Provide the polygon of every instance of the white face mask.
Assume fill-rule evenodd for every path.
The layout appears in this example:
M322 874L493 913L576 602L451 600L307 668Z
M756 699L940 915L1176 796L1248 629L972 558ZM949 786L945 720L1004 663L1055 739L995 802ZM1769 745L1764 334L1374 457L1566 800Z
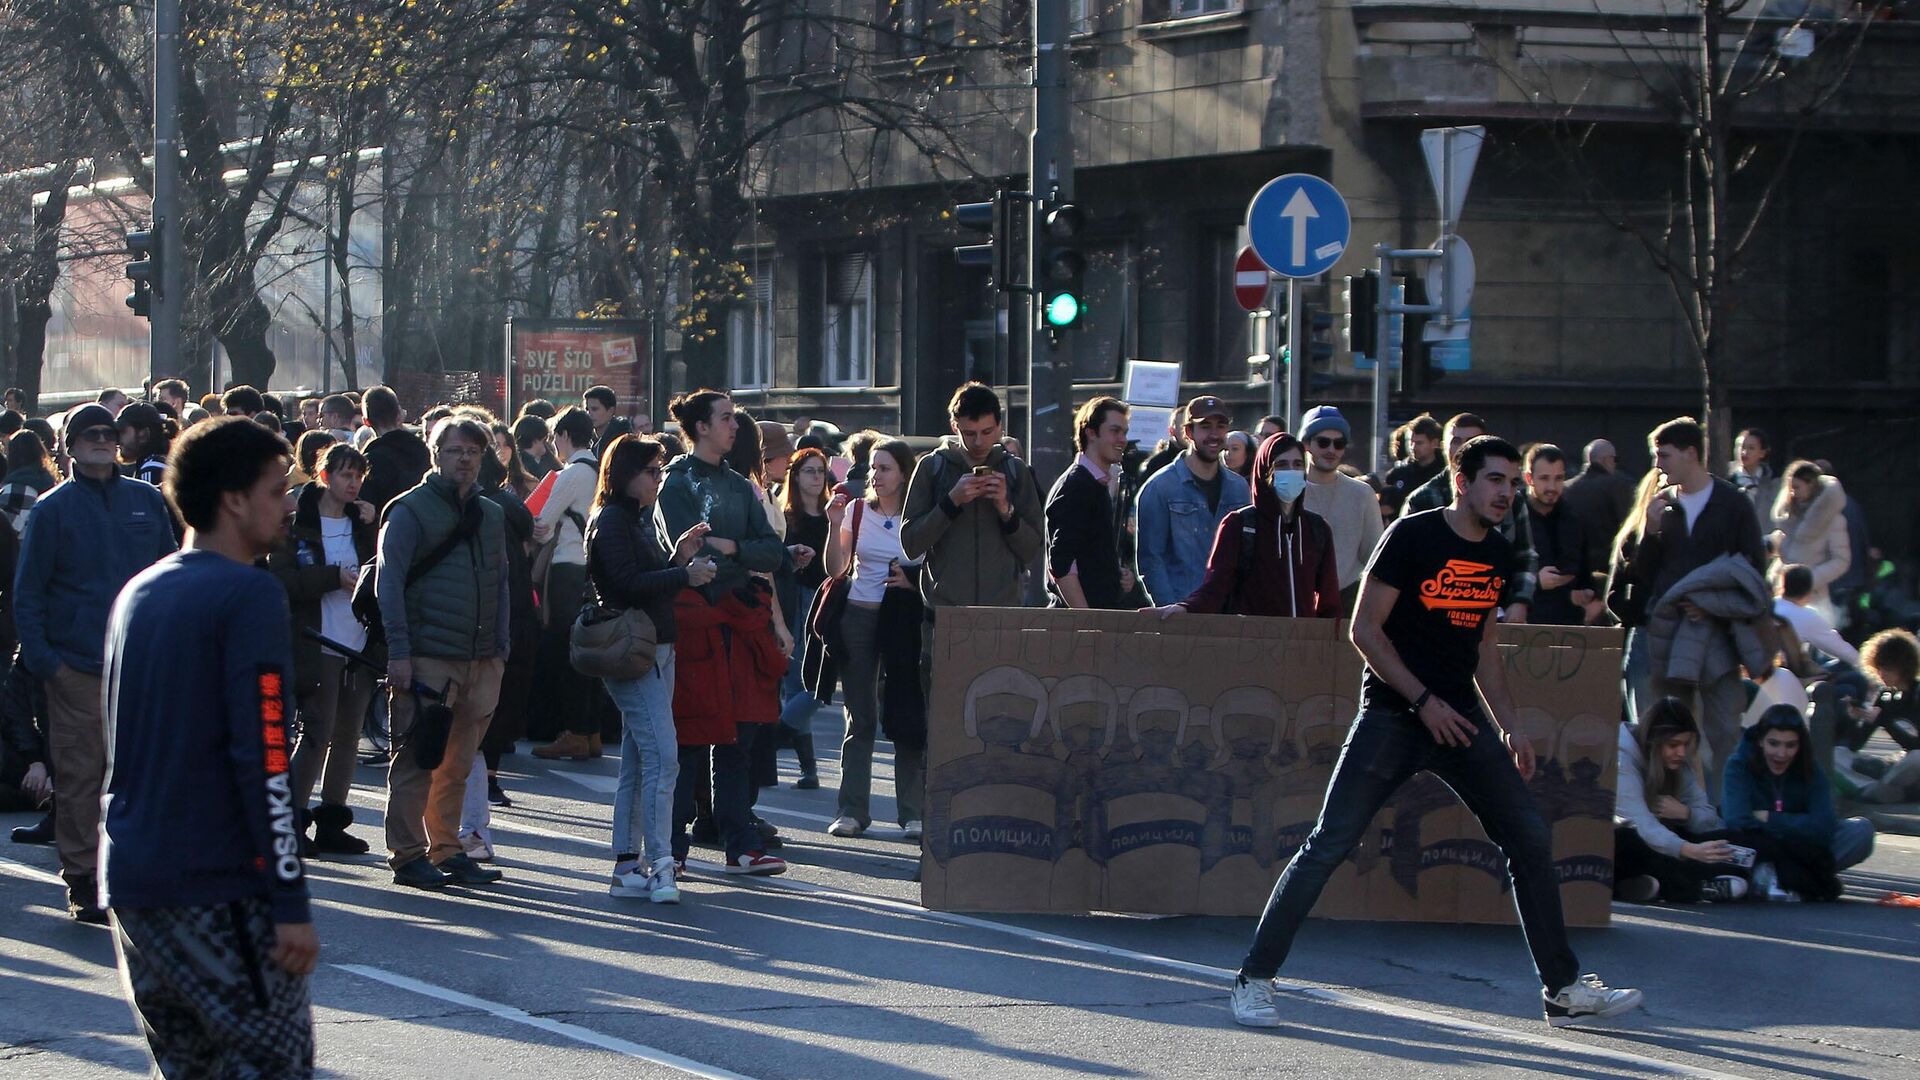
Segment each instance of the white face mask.
M1285 503L1291 503L1298 499L1304 491L1307 481L1304 471L1288 469L1278 469L1272 474L1271 483L1277 496Z

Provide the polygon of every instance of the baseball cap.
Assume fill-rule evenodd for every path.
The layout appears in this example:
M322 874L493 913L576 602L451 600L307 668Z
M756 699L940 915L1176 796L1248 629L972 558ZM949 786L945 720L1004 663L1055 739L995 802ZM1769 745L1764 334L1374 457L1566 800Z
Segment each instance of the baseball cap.
M1232 414L1226 402L1217 396L1209 395L1202 395L1191 400L1187 406L1188 422L1193 423L1209 417L1218 417L1231 420Z

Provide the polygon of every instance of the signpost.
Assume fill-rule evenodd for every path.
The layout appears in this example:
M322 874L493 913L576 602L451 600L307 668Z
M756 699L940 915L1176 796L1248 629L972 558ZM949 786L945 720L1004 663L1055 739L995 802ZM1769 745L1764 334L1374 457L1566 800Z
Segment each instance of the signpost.
M1272 272L1250 246L1241 249L1234 263L1233 272L1234 295L1237 302L1243 309L1251 313L1265 308L1270 290Z
M1305 358L1307 341L1301 280L1316 278L1333 267L1345 252L1351 235L1351 214L1343 197L1326 181L1313 175L1296 173L1279 176L1262 187L1248 207L1247 227L1251 243L1250 252L1274 273L1288 279L1285 402L1281 401L1281 383L1276 370L1270 383L1269 402L1271 413L1285 417L1290 428L1297 426L1304 409ZM1246 307L1246 300L1240 297L1240 267L1248 252L1236 264L1236 297Z

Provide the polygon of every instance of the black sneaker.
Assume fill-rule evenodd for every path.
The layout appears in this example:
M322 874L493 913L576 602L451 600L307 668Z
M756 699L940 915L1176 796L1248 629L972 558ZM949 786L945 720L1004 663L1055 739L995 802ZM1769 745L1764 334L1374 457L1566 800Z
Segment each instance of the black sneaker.
M440 871L450 876L452 883L463 885L479 885L490 884L500 881L504 875L500 870L483 866L475 861L468 855L463 852L447 857L439 866Z
M108 921L105 911L97 905L98 894L97 879L90 877L69 880L68 887L69 896L67 905L69 916L76 922L92 925L105 925Z
M487 782L488 792L488 802L493 806L505 808L513 806L513 802L504 791L496 777L489 777Z
M453 881L452 876L436 867L425 857L421 856L403 865L394 871L393 879L396 884L418 889L433 890L444 888Z
M794 786L798 790L817 790L821 786L817 774L808 773L801 776Z
M50 845L54 840L53 812L49 811L42 819L33 825L16 827L11 830L11 839L14 844Z

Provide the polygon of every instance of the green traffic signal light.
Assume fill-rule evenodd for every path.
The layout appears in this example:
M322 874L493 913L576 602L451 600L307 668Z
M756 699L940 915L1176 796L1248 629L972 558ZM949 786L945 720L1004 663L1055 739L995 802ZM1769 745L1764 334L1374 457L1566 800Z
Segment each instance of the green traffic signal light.
M1049 299L1045 308L1045 317L1049 327L1060 328L1070 327L1079 320L1082 311L1082 306L1078 298L1071 292L1062 292Z

